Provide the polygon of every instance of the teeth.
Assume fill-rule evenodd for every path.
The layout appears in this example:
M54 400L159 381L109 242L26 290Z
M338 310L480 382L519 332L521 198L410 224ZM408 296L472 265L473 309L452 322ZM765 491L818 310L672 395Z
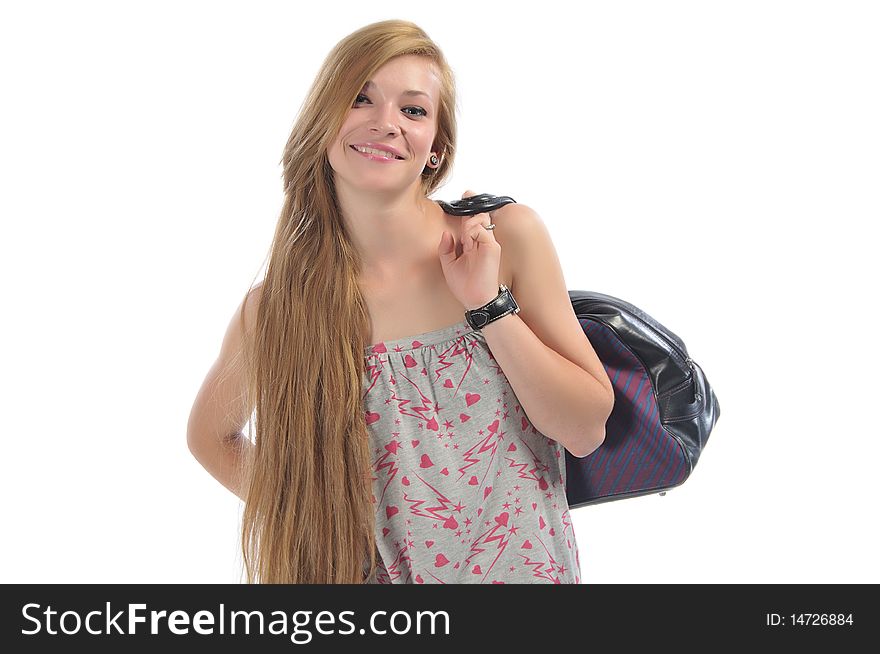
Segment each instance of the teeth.
M357 146L352 146L360 152L373 154L387 158L392 159L399 158L392 153L386 151L373 148Z

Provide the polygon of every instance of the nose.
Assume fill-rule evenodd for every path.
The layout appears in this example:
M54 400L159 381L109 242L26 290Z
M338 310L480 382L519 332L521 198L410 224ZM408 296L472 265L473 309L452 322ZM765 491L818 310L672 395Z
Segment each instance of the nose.
M392 135L400 133L400 128L398 120L399 117L391 102L383 105L377 105L374 114L373 124L370 129L375 132Z

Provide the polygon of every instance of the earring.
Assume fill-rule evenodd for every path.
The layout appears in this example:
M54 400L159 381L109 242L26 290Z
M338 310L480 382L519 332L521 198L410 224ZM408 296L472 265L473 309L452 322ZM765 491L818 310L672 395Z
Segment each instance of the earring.
M430 158L430 163L435 166L439 164L439 160L437 156L433 153Z

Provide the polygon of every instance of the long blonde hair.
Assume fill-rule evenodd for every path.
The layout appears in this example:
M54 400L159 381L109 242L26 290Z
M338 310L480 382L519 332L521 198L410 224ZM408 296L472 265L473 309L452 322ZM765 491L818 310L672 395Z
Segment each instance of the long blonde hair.
M426 197L446 179L456 154L455 80L442 52L419 26L403 20L388 20L364 26L339 42L326 58L310 90L287 141L282 158L285 199L273 238L254 327L243 348L249 407L253 407L250 435L254 443L243 463L244 506L241 545L248 583L362 583L376 571L375 511L372 490L372 456L364 414L362 384L365 369L363 352L370 317L357 281L362 264L341 219L327 153L364 83L391 58L412 53L430 58L441 81L434 150L443 154L439 168L424 168L419 184Z

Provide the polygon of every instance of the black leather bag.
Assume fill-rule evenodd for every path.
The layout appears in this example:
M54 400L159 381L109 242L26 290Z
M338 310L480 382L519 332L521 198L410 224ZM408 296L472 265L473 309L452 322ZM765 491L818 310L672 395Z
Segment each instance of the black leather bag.
M579 458L566 451L566 492L570 510L593 504L666 491L683 483L690 475L720 415L719 402L700 366L691 358L683 341L675 334L636 306L615 297L592 291L570 291L569 295L574 311L585 334L602 362L615 390L614 408L606 424L606 436L602 445L587 457ZM514 201L511 197L481 194L461 200L439 203L448 214L467 216L494 210Z

